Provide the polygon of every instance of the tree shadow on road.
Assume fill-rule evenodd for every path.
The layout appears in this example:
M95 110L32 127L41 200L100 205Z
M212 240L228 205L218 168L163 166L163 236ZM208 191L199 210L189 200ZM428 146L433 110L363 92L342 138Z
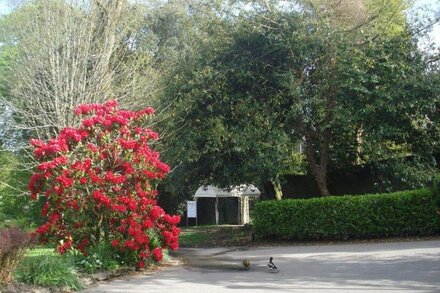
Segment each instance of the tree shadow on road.
M419 255L392 254L385 250L380 253L354 251L350 253L331 253L327 251L316 254L286 254L280 251L279 255L273 255L280 270L277 274L270 273L266 265L268 260L251 252L247 253L246 249L237 249L209 255L200 255L186 251L179 256L183 258L185 265L185 269L192 273L186 274L183 282L213 284L231 289L262 290L268 290L275 289L279 291L288 290L324 290L328 289L339 290L353 290L357 289L379 291L393 290L435 292L439 292L440 286L440 253L426 253ZM251 263L250 270L245 270L242 264L242 259L248 259Z

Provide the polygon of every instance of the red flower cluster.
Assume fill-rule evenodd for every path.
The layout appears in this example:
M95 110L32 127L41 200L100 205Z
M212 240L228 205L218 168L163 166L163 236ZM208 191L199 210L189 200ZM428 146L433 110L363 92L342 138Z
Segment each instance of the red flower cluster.
M152 252L155 260L158 262L162 261L163 257L162 250L158 248L154 248Z
M36 230L42 241L54 241L60 244L57 250L62 253L73 247L85 253L90 245L100 241L107 241L118 250L136 254L137 267L142 267L147 259L153 259L158 262L163 259L162 248L177 249L180 230L177 226L181 217L168 215L158 206L156 201L157 191L153 187L156 180L164 177L170 170L168 165L160 161L160 155L149 147L149 141L158 139L158 134L142 127L143 121L155 111L151 108L136 112L117 109L118 103L114 100L103 104L80 105L74 112L78 115L86 115L80 127L63 129L57 137L46 142L39 140L31 140L34 150L34 157L41 162L30 180L29 187L32 198L36 199L38 195L45 196L47 201L42 210L43 216L47 217L47 222Z

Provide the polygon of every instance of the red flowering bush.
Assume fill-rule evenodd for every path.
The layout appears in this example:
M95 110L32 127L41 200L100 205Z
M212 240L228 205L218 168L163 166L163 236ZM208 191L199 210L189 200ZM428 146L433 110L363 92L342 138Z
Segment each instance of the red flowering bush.
M162 248L177 249L180 230L177 226L181 217L168 215L157 204L156 198L157 194L156 183L171 170L168 165L160 161L158 153L150 148L149 143L158 138L158 134L141 126L154 111L151 107L138 112L118 110L116 101L111 101L104 104L79 105L74 113L84 117L80 128L64 128L57 137L46 142L39 140L31 140L34 150L34 156L40 162L29 183L29 189L34 200L39 195L46 197L46 203L42 209L42 214L48 221L36 230L43 242L52 241L56 242L58 251L62 254L72 247L86 254L88 247L103 241L110 243L116 249L137 262L138 267L142 267L146 260L162 261Z

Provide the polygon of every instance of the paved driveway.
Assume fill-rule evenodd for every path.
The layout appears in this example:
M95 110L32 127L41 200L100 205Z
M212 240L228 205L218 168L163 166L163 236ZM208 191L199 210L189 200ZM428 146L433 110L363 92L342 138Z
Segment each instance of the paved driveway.
M425 241L357 244L261 247L242 248L188 249L181 249L179 253L184 259L184 265L170 267L153 274L125 279L115 280L90 289L85 292L174 292L208 293L227 292L390 292L440 292L440 240ZM279 273L270 273L266 265L270 256L274 257L274 262L279 268ZM243 270L242 259L250 260L251 266L250 270Z

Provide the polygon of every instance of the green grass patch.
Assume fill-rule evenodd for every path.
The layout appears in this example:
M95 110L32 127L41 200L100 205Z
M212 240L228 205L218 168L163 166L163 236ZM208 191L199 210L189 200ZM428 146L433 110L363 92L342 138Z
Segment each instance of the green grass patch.
M181 247L200 247L223 246L240 245L247 244L251 239L251 229L247 226L199 226L197 227L182 228L179 240Z
M179 240L182 247L194 247L202 245L207 242L208 238L209 240L209 236L208 234L204 232L200 232L193 230L187 230L189 231L182 230Z

